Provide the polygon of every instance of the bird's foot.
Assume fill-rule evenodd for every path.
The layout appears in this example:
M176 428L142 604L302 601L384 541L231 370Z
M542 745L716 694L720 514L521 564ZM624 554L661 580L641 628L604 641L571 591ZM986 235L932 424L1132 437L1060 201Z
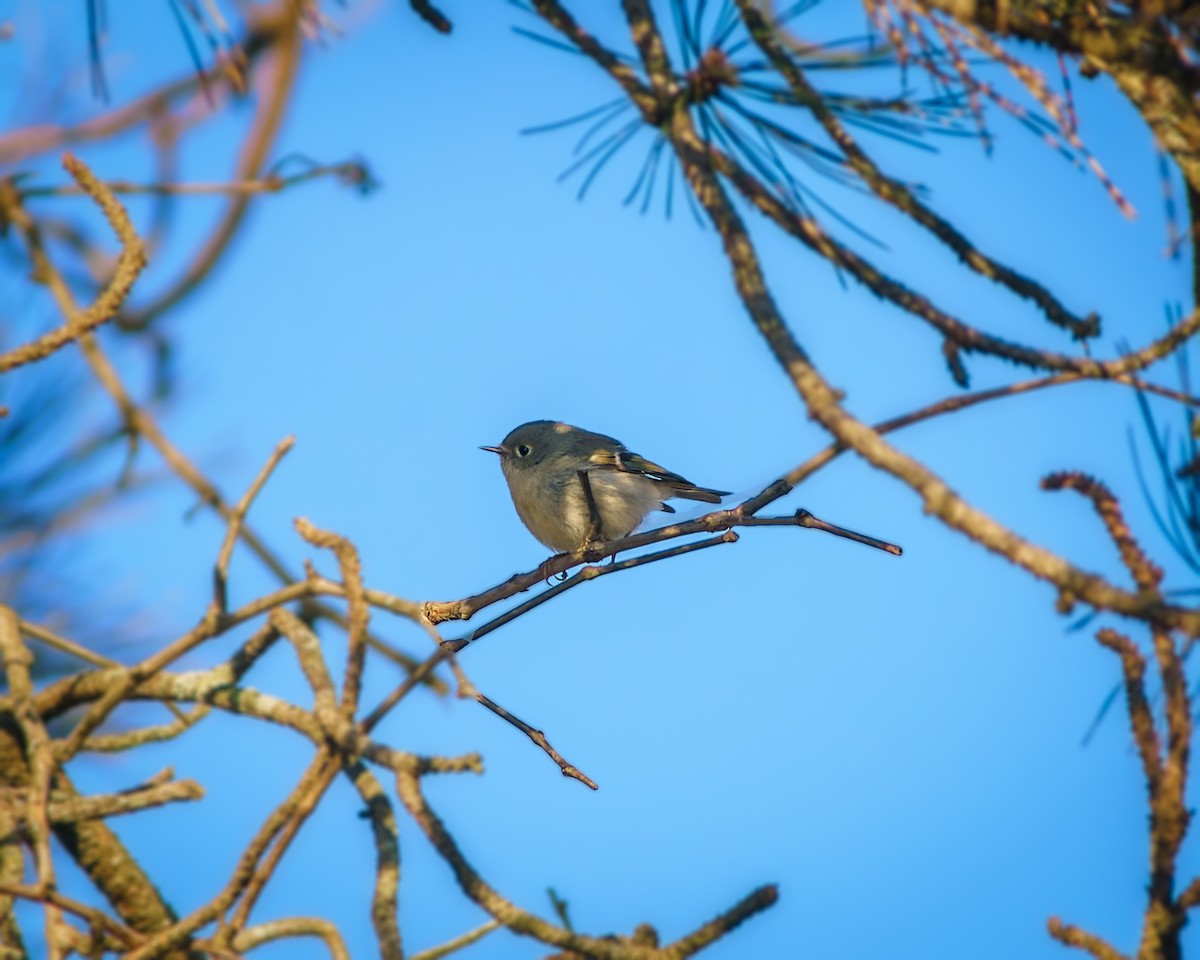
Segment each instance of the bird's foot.
M567 554L560 553L552 556L545 561L539 566L538 571L542 579L549 585L552 579L565 580L568 575L566 571L556 571L552 569L554 564Z

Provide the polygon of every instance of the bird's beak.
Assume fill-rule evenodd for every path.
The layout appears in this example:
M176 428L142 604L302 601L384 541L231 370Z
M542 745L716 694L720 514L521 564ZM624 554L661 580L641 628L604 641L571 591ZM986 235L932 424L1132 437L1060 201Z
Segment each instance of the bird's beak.
M505 452L503 447L497 446L481 446L479 449L499 455L503 455Z

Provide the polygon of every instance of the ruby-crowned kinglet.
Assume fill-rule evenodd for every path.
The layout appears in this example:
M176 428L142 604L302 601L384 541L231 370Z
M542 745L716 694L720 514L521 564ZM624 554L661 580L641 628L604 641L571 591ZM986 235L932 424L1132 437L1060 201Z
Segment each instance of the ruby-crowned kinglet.
M727 492L703 488L628 450L616 439L559 422L543 420L523 424L509 433L500 445L480 448L498 454L514 505L523 523L538 540L555 551L568 552L583 546L594 532L594 517L578 474L585 471L599 521L599 540L608 541L630 534L652 510L675 511L663 501L676 497L717 504Z

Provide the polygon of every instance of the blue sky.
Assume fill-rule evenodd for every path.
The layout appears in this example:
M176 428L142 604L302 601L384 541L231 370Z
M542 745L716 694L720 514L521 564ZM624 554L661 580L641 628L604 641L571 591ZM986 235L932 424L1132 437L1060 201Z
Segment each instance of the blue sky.
M601 786L596 794L566 779L523 737L474 704L414 695L379 728L379 738L406 749L449 754L480 749L488 773L426 781L429 797L475 865L508 898L548 916L547 885L569 900L577 928L599 934L650 921L670 941L768 881L780 884L780 903L710 950L714 958L790 954L815 957L1058 955L1044 924L1054 914L1133 950L1139 934L1147 858L1145 791L1123 712L1114 710L1086 749L1080 740L1120 673L1114 657L1053 612L1053 591L921 514L917 499L889 477L844 457L780 503L903 544L901 560L806 530L748 529L739 543L589 583L479 642L460 661L480 690L534 725ZM702 485L753 493L825 444L737 301L718 239L677 204L672 220L621 205L645 146L620 155L579 203L576 180L554 182L571 161L573 134L518 135L612 98L612 83L587 61L531 43L509 29L532 19L504 3L455 10L452 36L436 36L402 5L350 5L347 36L310 51L276 157L297 151L324 162L363 156L383 187L365 200L324 181L262 200L209 284L162 322L178 353L179 390L161 423L229 495L240 495L279 438L294 432L298 444L257 501L250 521L295 568L313 552L291 529L297 515L350 537L360 549L369 585L415 599L453 599L538 565L546 554L515 517L495 458L477 451L526 419L556 418L608 433ZM1168 258L1157 154L1133 112L1103 82L1075 84L1084 138L1139 212L1129 223L1095 181L1000 115L990 159L973 140L938 139L936 156L867 139L893 173L929 185L932 205L998 258L1050 285L1072 309L1103 313L1102 356L1160 333L1165 302L1190 306L1186 265ZM1137 485L1126 434L1138 414L1130 390L1085 384L987 405L898 434L895 443L939 471L973 504L1082 566L1126 582L1111 545L1082 497L1038 491L1045 472L1080 468L1108 482L1175 588L1191 584L1158 535ZM206 785L206 800L116 823L181 911L197 907L225 882L242 846L307 765L307 746L255 723L215 716L174 745L76 763L80 786L101 791L135 783L166 765ZM954 392L936 336L747 214L777 301L797 336L860 418L884 419ZM204 610L223 527L167 482L93 530L75 565L99 599L129 608L151 648L190 627ZM353 791L339 783L297 843L255 916L322 914L340 923L355 957L373 953L368 907L374 852ZM952 255L870 200L815 180L814 186L888 245L870 256L979 328L1058 350L1071 345L1033 309L957 268ZM402 816L402 923L408 950L426 948L483 921L418 831ZM187 67L167 9L142 21L111 4L111 84L116 104ZM181 203L179 236L144 275L142 302L171 281L215 218L218 201ZM186 179L224 179L248 108L200 134L183 156ZM61 12L63 80L88 115L83 27ZM149 178L143 143L79 153L107 177ZM288 651L280 647L248 679L253 686L308 701ZM234 559L231 599L243 603L273 585L249 554ZM538 946L499 932L470 952L481 959L539 955ZM377 613L376 629L418 655L429 645L421 631ZM967 359L977 388L1024 377L999 360ZM145 365L110 331L103 333L133 387L145 395ZM619 12L578 6L588 29L619 42ZM383 697L397 679L387 664L372 662L365 703ZM198 650L188 666L215 664L242 634ZM308 944L263 949L264 957L322 956ZM818 12L803 35L832 36L834 16ZM88 415L105 423L107 398L94 390ZM5 77L19 71L20 44L7 45ZM79 371L79 358L63 354L45 369ZM325 631L331 662L341 663L340 638ZM1186 845L1180 880L1199 865Z

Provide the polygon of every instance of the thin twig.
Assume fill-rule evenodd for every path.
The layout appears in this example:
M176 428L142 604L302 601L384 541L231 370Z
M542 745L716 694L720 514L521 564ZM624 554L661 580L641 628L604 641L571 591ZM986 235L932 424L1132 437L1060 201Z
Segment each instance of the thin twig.
M471 945L502 926L499 921L493 919L442 944L416 953L410 956L409 960L438 960Z
M565 581L558 583L472 631L463 637L444 641L441 649L455 654L472 643L548 601L582 583L604 576L715 546L738 541L738 535L730 529L724 533L707 539L688 543L657 552L632 557L614 563L584 566ZM603 544L605 555L617 552L613 548L623 542L639 539L634 537Z
M228 519L226 534L219 551L214 573L214 603L218 611L223 614L229 609L227 592L228 570L234 547L241 533L245 517L251 504L283 457L290 451L295 442L294 436L290 435L279 442L268 459L243 496L234 506Z
M330 960L350 960L350 955L336 926L330 921L313 917L296 917L269 921L243 930L232 939L230 946L240 954L247 953L259 946L282 939L306 936L316 936L324 942L330 954Z
M1098 960L1128 960L1125 956L1101 938L1087 932L1076 926L1064 923L1057 918L1051 918L1046 925L1050 936L1064 944L1084 950Z
M112 278L90 306L82 310L72 307L64 312L66 322L60 327L29 343L0 354L0 373L43 358L73 342L116 316L147 261L145 249L124 208L111 192L81 161L69 153L63 155L63 165L79 185L80 190L92 198L101 209L121 244L121 250ZM28 234L36 230L32 220L22 206L11 180L0 180L0 219L14 222Z
M565 777L577 780L593 790L598 789L598 785L589 777L560 755L549 742L542 731L531 726L480 692L461 669L456 660L452 656L451 663L459 683L458 697L472 699L525 734L528 738L552 759Z
M108 190L118 195L182 196L252 194L276 193L321 177L330 176L361 187L371 184L370 174L360 162L348 162L328 165L315 165L299 173L286 176L271 173L261 178L221 183L189 183L175 182L137 183L124 180L109 180L102 183ZM37 187L33 186L19 188L18 193L25 198L67 197L89 192L78 186L65 185Z
M296 529L307 542L332 551L337 559L345 588L349 608L347 665L344 674L341 705L348 718L353 718L357 708L362 678L370 613L363 585L361 563L357 550L347 538L331 532L320 530L303 518L297 518L294 523Z

